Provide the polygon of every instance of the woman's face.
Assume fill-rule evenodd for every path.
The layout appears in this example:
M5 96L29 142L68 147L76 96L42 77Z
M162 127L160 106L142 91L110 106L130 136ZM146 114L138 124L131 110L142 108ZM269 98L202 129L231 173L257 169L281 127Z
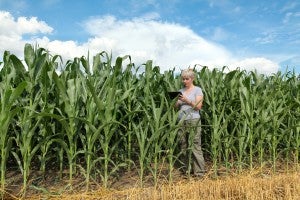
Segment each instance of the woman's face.
M183 76L182 78L182 82L185 87L189 87L191 84L192 86L193 80L192 78L187 76Z

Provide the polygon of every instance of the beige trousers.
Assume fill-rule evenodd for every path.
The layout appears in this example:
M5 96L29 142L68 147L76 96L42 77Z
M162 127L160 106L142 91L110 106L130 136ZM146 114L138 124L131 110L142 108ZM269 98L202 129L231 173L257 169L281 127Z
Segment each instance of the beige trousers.
M178 135L179 133L179 141L181 150L181 154L180 158L184 165L185 171L189 174L191 173L197 176L202 176L205 172L205 163L201 146L201 120L199 119L193 119L189 120L184 121L182 126L179 130Z

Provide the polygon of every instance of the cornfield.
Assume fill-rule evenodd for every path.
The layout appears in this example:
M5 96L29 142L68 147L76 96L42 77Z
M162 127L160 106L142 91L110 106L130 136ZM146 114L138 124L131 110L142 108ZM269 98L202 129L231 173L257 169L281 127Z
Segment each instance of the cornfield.
M143 186L146 175L151 175L155 186L158 181L160 166L165 163L168 173L168 181L172 180L180 152L176 135L180 125L177 121L177 113L174 107L175 101L168 98L167 92L178 90L181 86L180 76L175 69L163 72L149 61L138 67L132 62L130 56L119 57L113 62L111 54L104 52L98 53L91 59L87 56L77 57L63 64L61 55L51 55L46 49L26 44L24 48L24 61L6 51L0 64L0 107L0 152L1 194L3 195L7 186L6 176L8 170L16 170L22 174L22 189L21 194L25 195L28 188L30 175L36 171L45 176L48 170L55 171L59 180L67 169L70 188L75 176L84 176L86 190L89 190L91 180L98 181L104 187L109 187L109 180L127 171L137 169L139 177L139 184ZM263 168L268 165L276 174L279 165L284 164L286 170L299 165L300 135L300 77L295 72L277 73L269 76L237 69L228 73L226 68L209 70L207 66L195 72L197 76L195 84L200 86L204 93L204 104L201 111L202 129L202 140L205 160L212 163L213 173L218 177L218 169L225 168L227 172L234 170L241 172L246 169Z

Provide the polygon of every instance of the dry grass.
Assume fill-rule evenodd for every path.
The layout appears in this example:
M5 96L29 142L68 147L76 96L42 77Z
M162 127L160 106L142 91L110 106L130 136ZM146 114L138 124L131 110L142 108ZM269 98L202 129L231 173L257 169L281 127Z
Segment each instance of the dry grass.
M138 200L143 199L148 200L164 199L169 200L182 199L186 200L191 199L199 199L212 200L221 199L240 200L273 199L296 200L300 199L300 172L284 173L278 173L273 175L267 174L262 175L262 173L252 171L238 175L232 175L214 178L212 178L209 174L200 180L190 179L189 180L185 179L172 184L162 184L156 187L147 187L141 188L137 186L133 186L132 188L114 189L106 189L100 188L90 192L69 192L58 195L40 195L28 197L28 199L35 199L72 200L113 199L121 200L123 199Z

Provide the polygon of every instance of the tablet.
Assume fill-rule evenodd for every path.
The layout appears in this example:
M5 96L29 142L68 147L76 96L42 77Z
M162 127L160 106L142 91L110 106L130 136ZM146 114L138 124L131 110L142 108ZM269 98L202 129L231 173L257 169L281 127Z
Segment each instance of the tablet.
M175 99L176 98L180 95L182 95L182 93L178 91L173 91L175 92L168 92L168 94L171 99Z

